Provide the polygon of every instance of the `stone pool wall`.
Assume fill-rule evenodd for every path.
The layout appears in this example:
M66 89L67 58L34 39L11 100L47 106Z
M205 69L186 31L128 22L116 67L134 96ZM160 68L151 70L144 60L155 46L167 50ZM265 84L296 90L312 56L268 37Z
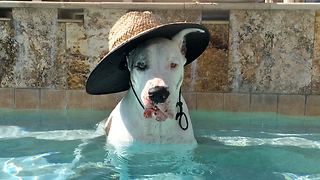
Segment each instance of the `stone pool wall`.
M0 108L19 109L33 109L37 108L48 109L93 109L97 110L112 109L121 99L125 93L97 96L90 96L84 92L85 82L90 72L97 64L100 58L108 53L108 32L118 18L130 10L152 10L163 23L182 21L189 21L203 24L211 31L210 45L199 59L185 68L185 78L182 91L190 109L217 111L254 112L269 112L300 116L320 116L320 4L211 4L177 3L173 4L123 3L45 3L23 2L0 2L0 11L5 11L12 14L7 17L0 17ZM229 17L227 21L202 21L202 13L223 11L227 12ZM75 11L75 18L67 19L61 18L61 10Z

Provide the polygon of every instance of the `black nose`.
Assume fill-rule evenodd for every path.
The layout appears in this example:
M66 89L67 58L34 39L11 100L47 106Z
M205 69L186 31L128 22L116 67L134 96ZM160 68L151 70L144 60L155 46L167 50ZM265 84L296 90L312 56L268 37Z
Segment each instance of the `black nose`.
M154 87L149 89L148 93L149 95L150 100L154 102L155 103L161 103L165 102L169 95L170 94L168 90L167 91L167 87L161 86L156 86Z

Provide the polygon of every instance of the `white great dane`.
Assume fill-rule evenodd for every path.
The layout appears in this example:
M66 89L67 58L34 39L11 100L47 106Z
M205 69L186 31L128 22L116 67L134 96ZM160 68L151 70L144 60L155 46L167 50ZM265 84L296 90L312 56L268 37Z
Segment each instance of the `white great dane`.
M171 39L159 38L152 39L140 45L131 51L127 56L127 67L130 72L131 87L123 98L118 104L107 119L102 124L107 134L108 142L128 142L139 141L148 143L197 144L194 137L192 125L186 104L181 94L180 89L182 84L184 73L184 65L186 62L185 54L186 50L185 43L185 35L192 32L204 32L202 29L190 28L181 31Z

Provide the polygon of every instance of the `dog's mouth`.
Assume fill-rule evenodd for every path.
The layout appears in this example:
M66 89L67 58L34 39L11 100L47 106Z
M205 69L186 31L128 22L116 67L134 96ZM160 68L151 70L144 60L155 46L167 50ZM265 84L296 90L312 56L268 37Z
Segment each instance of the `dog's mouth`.
M150 103L146 108L143 114L144 117L147 118L153 118L157 121L160 122L165 121L168 117L172 119L174 118L174 116L167 103L159 103L161 104Z

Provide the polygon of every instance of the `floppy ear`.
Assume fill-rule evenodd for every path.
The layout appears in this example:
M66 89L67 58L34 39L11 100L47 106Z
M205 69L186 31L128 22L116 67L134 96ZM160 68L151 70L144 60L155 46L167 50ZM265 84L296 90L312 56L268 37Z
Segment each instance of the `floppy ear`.
M129 71L131 71L132 65L131 61L132 63L132 61L129 60L129 54L125 54L124 57L125 55L125 65Z
M186 38L185 38L187 34L195 32L201 33L205 33L205 31L201 29L193 28L187 28L189 29L185 29L181 31L172 38L172 40L176 42L180 48L182 55L184 55L185 57L187 49L186 48Z

